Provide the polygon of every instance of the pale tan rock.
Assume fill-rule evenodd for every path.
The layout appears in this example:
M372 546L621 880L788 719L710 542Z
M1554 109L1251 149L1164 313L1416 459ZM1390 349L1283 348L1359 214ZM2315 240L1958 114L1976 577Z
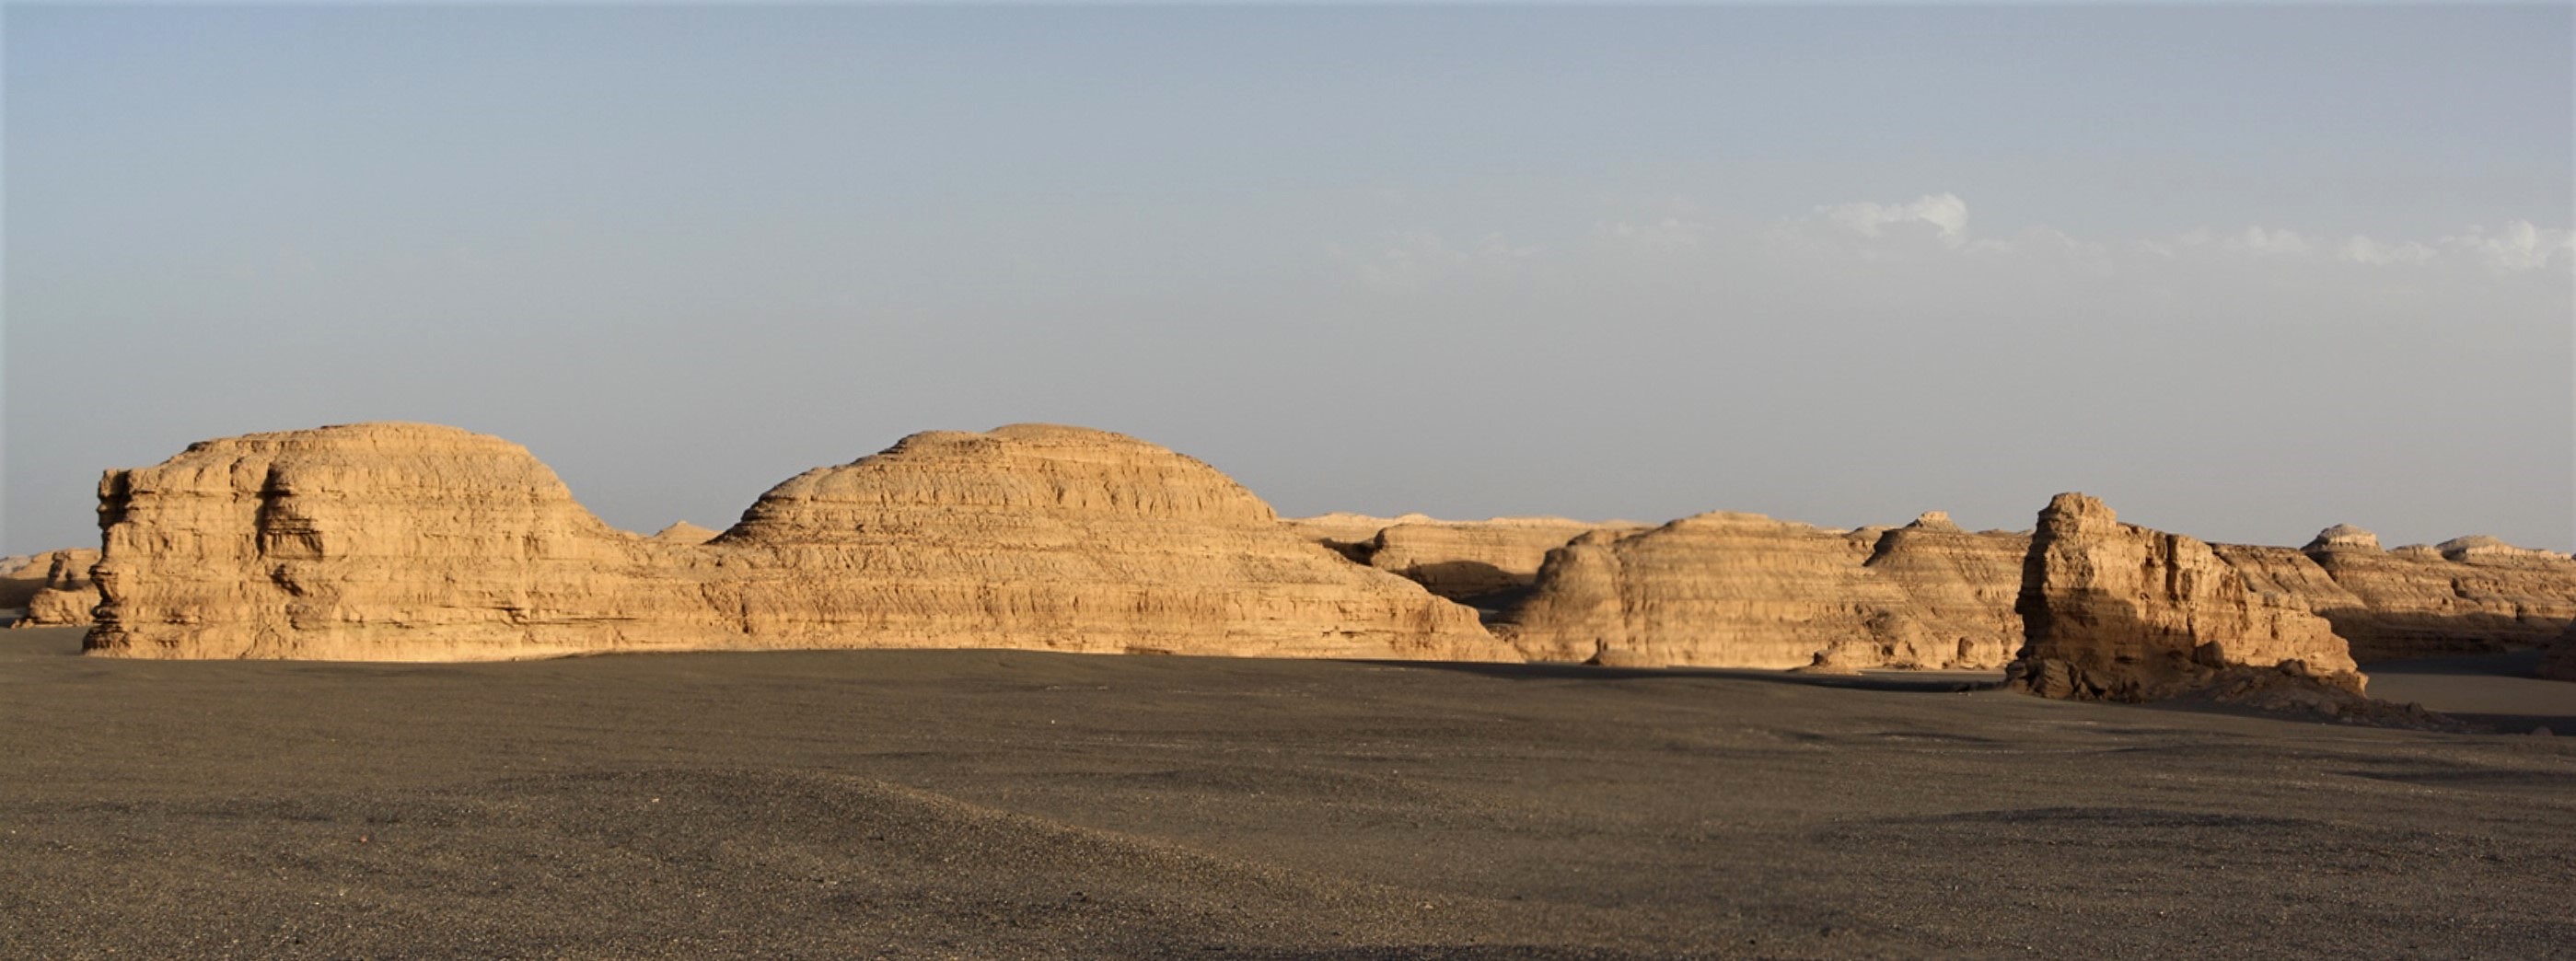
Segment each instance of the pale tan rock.
M18 627L47 627L80 626L92 623L92 610L99 600L89 572L100 556L99 551L88 549L61 549L18 559L13 568L0 568L0 608L24 609L26 615L10 626Z
M609 528L575 503L555 475L520 446L455 429L414 424L369 424L204 441L157 467L109 473L100 486L107 552L98 569L105 606L87 645L94 654L149 657L262 657L370 660L480 660L608 651L736 648L997 647L1248 655L1489 659L1512 656L1463 609L1400 578L1348 564L1281 527L1266 504L1204 464L1129 437L1074 428L1022 424L985 434L926 432L852 464L807 472L766 493L735 528L705 545L640 537Z
M2490 537L2459 538L2435 548L2416 545L2381 552L2376 537L2359 528L2338 524L2301 549L2333 582L2338 591L2310 591L2309 607L2335 624L2336 632L2349 640L2354 656L2362 662L2525 649L2547 642L2576 620L2576 561L2552 552L2516 548Z
M719 535L719 531L707 528L685 521L679 521L668 526L651 536L652 540L663 543L691 546L704 544Z
M1998 667L2017 645L2018 629L2011 606L2022 552L2018 537L1965 533L1935 514L1905 528L1840 532L1749 514L1721 512L1696 516L1635 534L1590 533L1550 554L1530 596L1502 614L1495 630L1532 659L1607 663L1847 670L1869 667Z
M2232 669L2274 667L2356 696L2365 683L2341 638L2299 599L2252 584L2247 573L2201 541L2118 522L2113 511L2092 497L2061 493L2041 513L2026 563L2019 604L2027 639L2009 673L2017 687L2048 697L2137 701L2166 699L2201 689Z
M1596 523L1558 518L1497 518L1479 521L1441 521L1426 519L1397 522L1378 531L1363 549L1369 565L1413 580L1440 597L1492 608L1523 593L1534 581L1547 553L1586 533L1597 531L1622 534L1644 529L1644 525L1618 521Z
M769 491L713 545L751 557L748 578L733 583L750 634L821 645L856 635L874 639L870 646L975 646L1297 657L1395 657L1473 660L1517 659L1478 625L1472 610L1431 596L1403 578L1346 563L1282 526L1263 501L1203 463L1121 434L1049 425L1015 425L984 434L929 431L853 464L810 471Z
M86 646L93 653L123 657L468 660L537 657L606 650L716 646L729 623L695 589L680 551L609 527L579 506L552 472L517 444L448 427L416 424L362 424L203 441L156 467L108 472L100 486L106 552L97 572L104 603Z

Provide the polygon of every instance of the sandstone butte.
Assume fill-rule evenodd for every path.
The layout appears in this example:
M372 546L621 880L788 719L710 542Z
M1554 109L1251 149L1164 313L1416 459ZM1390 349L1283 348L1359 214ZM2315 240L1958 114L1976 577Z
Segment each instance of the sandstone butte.
M49 627L89 625L98 598L89 573L99 557L99 551L87 549L62 549L29 556L0 559L0 608L25 612L11 627Z
M2318 688L2329 704L2339 697L2357 701L2365 683L2342 638L2301 599L2282 589L2279 579L2248 575L2202 541L2119 522L2112 510L2094 497L2061 493L2040 513L2026 561L2018 607L2028 637L2007 675L2016 687L2051 698L2145 701L2184 696L2258 667L2276 669L2272 675Z
M1846 670L1863 667L1992 668L2005 664L2022 636L2013 606L2027 541L2021 534L1964 532L1940 512L1927 513L1905 528L1836 531L1750 514L1720 512L1700 515L1636 533L1592 532L1549 554L1528 597L1499 615L1494 630L1531 659L1643 666L1681 665Z
M1647 526L1627 521L1590 522L1551 517L1503 517L1471 521L1444 521L1416 513L1385 519L1344 512L1283 522L1302 535L1332 548L1353 560L1415 581L1436 595L1486 609L1500 608L1515 600L1533 584L1548 552L1594 530L1628 534Z
M1479 626L1473 613L1390 574L1351 564L1280 525L1268 505L1209 466L1131 437L1079 428L1017 424L987 433L925 432L850 464L811 470L766 492L734 527L704 544L618 532L577 504L555 474L517 444L453 428L381 422L203 441L156 467L107 472L99 488L104 554L96 568L100 618L84 645L93 654L126 657L489 660L614 651L768 648L996 647L1071 651L1476 660L1515 658Z

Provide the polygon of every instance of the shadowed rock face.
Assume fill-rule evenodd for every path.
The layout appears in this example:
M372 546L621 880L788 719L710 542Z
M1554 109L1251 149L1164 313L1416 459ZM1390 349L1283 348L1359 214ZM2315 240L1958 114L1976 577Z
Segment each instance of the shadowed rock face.
M597 651L793 647L998 647L1297 656L1491 658L1508 656L1468 612L1391 575L1355 568L1280 528L1267 505L1207 466L1129 437L1074 428L1022 424L985 434L927 432L853 464L807 472L766 493L731 531L702 546L684 534L649 539L609 528L575 503L555 475L520 446L449 427L369 424L204 441L157 467L108 473L101 486L103 610L88 649L114 656L450 660L517 658Z
M1496 631L1534 660L1591 660L1612 664L1848 669L1879 666L1994 667L2006 661L2020 634L2011 606L2023 539L2013 534L1966 534L1936 512L1898 530L1831 531L1750 514L1714 512L1631 535L1587 534L1550 555L1530 596L1502 616Z
M2364 682L2342 639L2300 599L2281 588L2283 572L2264 566L2240 567L2198 540L2124 524L2099 499L2062 493L2043 511L2026 557L2018 605L2027 639L2010 671L2016 686L2048 697L2140 701L2179 697L2231 669L2277 667L2331 688L2358 695Z
M1414 513L1391 519L1344 513L1284 521L1293 530L1358 562L1411 579L1436 595L1485 608L1496 608L1518 600L1532 585L1549 552L1590 531L1629 533L1646 526L1626 521L1591 522L1551 517L1504 517L1472 521L1445 521Z

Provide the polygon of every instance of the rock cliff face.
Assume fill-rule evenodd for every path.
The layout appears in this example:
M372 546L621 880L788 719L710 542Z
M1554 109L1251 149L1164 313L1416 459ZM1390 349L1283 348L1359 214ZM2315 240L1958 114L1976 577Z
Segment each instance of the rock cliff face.
M1993 667L2002 664L2020 637L2010 598L2023 542L2014 534L1967 534L1935 512L1899 530L1831 531L1750 514L1713 512L1626 536L1605 532L1587 534L1549 555L1530 596L1503 614L1496 631L1534 660L1591 660L1605 664L1847 669L1872 666Z
M2364 682L2342 639L2300 599L2281 588L2282 571L2256 564L2241 568L2201 541L2117 522L2115 513L2093 497L2062 493L2042 512L2025 563L2018 606L2028 637L2009 673L2018 687L2049 697L2141 701L2169 698L2203 687L2231 669L2279 667L2331 689L2358 695Z
M2365 661L2522 649L2548 642L2576 619L2576 560L2548 552L2516 548L2489 537L2459 538L2436 547L2411 546L2384 552L2372 533L2344 524L2324 531L2300 551L2331 579L2334 589L2307 592L2308 604L2349 640L2355 658Z
M648 539L609 528L574 502L557 477L520 446L450 427L368 424L206 441L154 468L109 472L100 485L106 554L97 571L105 604L87 647L109 656L447 660L522 658L598 651L794 647L1000 647L1289 656L1507 658L1466 609L1435 598L1402 579L1350 565L1280 527L1266 504L1205 465L1127 436L1024 424L984 434L929 432L848 465L811 471L774 488L713 543L692 544L687 533Z
M64 549L9 560L13 563L0 564L0 607L25 611L24 617L11 626L21 627L79 626L92 623L92 611L99 599L91 579L91 569L101 555L94 549Z

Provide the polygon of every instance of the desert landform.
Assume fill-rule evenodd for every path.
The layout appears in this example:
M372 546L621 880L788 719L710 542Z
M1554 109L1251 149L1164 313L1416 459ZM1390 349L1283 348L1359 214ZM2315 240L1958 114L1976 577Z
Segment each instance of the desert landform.
M2298 548L2216 544L2123 522L2097 498L2059 494L2025 531L1966 531L1935 509L1901 525L1841 530L1722 510L1663 523L1338 514L1290 520L1212 466L1132 436L1056 424L917 433L878 453L783 480L722 531L681 522L648 537L602 523L525 447L452 427L379 422L215 439L99 482L100 545L0 561L0 606L24 613L0 641L0 954L144 955L1557 957L1997 955L2576 956L2576 740L2576 628L2576 558L2478 537L2391 549L2343 524Z

